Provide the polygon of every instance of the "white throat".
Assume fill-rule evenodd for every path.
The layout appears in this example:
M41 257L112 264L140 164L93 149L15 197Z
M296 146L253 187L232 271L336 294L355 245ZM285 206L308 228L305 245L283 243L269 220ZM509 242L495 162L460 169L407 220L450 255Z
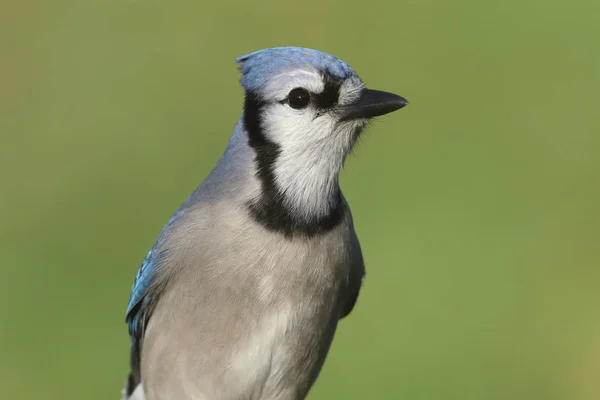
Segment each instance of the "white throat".
M346 156L353 146L355 138L356 125L349 123L337 126L330 118L323 118L323 122L317 127L313 124L310 132L298 132L282 131L277 141L280 148L280 152L273 166L274 183L278 190L283 196L283 203L293 215L302 219L321 218L326 217L339 201L339 173L342 167Z
M336 204L339 189L338 180L339 172L343 163L343 156L337 155L329 155L325 157L321 151L315 152L304 152L300 154L295 154L291 151L282 151L274 166L275 185L283 196L284 205L296 216L306 218L326 216Z

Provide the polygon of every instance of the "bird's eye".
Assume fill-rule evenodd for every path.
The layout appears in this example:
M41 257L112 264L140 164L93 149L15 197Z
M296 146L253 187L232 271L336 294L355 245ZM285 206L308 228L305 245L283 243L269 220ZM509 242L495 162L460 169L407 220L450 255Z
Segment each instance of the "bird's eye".
M295 88L289 92L288 97L288 102L291 107L295 109L300 109L305 108L309 104L311 99L310 97L310 93L306 90L302 88Z

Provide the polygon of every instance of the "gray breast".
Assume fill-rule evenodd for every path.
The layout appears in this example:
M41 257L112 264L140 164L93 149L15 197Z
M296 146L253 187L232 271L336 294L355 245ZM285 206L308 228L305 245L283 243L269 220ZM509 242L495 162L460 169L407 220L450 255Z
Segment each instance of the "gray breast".
M247 216L247 211L242 207L222 202L204 202L186 212L184 220L174 230L170 239L173 257L165 262L168 287L158 303L147 328L143 349L142 375L149 398L290 399L303 398L320 370L333 336L356 260L358 250L350 217L330 233L310 239L298 238L290 239L264 229Z

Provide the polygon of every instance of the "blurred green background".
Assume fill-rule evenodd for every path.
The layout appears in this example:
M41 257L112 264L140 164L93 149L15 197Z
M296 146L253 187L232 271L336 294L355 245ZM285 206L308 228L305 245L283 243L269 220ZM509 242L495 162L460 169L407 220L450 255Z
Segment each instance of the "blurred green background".
M456 0L252 2L221 2L137 0L35 0L0 4L0 183L0 399L117 399L128 370L128 340L124 313L135 271L169 216L205 176L220 155L241 112L242 100L234 58L260 48L284 45L312 46L340 57L356 69L370 87L397 92L412 101L410 107L376 122L347 164L342 183L353 210L368 269L368 278L354 315L342 322L324 370L311 394L310 399L535 399L596 400L600 398L600 101L600 3L594 0L518 0L492 1Z

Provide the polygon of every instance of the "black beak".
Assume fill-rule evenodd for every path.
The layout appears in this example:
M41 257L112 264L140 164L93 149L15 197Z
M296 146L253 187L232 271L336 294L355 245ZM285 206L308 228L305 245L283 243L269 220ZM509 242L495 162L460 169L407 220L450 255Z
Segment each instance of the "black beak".
M397 110L407 105L408 101L403 97L390 93L376 90L364 89L360 97L354 102L340 108L340 121L346 121L356 119L365 119L383 115Z

